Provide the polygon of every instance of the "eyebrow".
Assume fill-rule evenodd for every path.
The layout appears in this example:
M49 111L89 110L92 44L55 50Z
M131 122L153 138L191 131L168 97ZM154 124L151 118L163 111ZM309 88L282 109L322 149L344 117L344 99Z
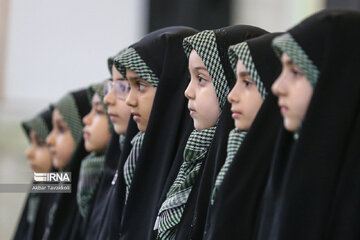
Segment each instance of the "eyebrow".
M251 75L247 72L241 72L237 75L240 77L246 77Z
M92 105L99 106L97 105L102 105L101 101L96 101L92 103L94 104Z
M291 59L289 59L285 61L285 65L291 66L295 64L294 63Z
M198 66L199 67L194 67L195 70L203 70L207 72L208 72L207 68L206 67Z
M114 80L121 81L127 81L129 79L122 77L124 78L119 78L121 77L117 78Z
M63 119L62 119L55 120L55 124L56 123L59 125L66 125L65 121Z

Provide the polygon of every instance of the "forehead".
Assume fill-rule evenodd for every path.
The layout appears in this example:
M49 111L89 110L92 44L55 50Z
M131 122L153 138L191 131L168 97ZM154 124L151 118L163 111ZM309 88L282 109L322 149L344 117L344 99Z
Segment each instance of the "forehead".
M126 76L128 80L131 80L135 78L140 78L139 74L138 74L135 72L127 68L126 71Z
M242 72L247 72L247 70L243 63L240 59L238 59L236 67L237 73L238 74Z
M59 110L55 108L53 111L53 120L54 122L59 121L63 121L63 117Z
M119 78L124 78L122 74L116 69L115 65L112 66L112 71L113 81L115 78L115 80Z
M96 93L95 92L92 98L92 102L99 102L100 100L100 96Z
M285 53L282 53L281 58L281 62L285 64L286 63L292 63L292 61L290 57Z
M201 58L197 53L195 50L192 50L189 56L189 68L204 68L202 69L206 70L206 67Z

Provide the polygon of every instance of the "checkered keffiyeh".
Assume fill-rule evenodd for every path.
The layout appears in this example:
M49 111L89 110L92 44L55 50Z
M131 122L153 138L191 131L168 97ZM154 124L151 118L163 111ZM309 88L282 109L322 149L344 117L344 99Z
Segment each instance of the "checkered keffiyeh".
M128 157L124 165L124 177L126 185L126 196L125 201L127 201L128 196L130 189L132 181L135 171L136 167L136 163L139 156L143 140L145 133L140 131L133 137L133 138L131 142L132 146L132 148Z
M227 156L223 166L222 167L219 172L216 179L215 184L213 191L211 200L211 204L213 204L217 192L222 183L227 172L231 164L245 137L247 133L247 131L241 131L237 129L234 129L230 131L228 140L227 149Z
M152 86L157 87L159 82L159 79L147 65L142 59L135 49L130 47L120 54L113 59L114 64L118 71L124 76L126 76L126 69L129 69L135 72L144 80L150 83Z
M107 59L107 63L108 69L110 73L111 76L112 74L112 67L114 63L114 59L118 57L122 54L128 49L126 48L124 48L115 55L110 57Z
M158 215L158 234L157 239L170 239L174 238L177 224L179 223L192 187L196 180L204 157L205 157L215 132L216 127L203 130L195 130L191 133L184 151L184 161L180 168L179 172L173 184L169 190L166 199L162 205Z
M230 46L228 51L229 55L230 62L235 73L236 73L236 67L238 59L240 59L253 80L263 100L265 98L267 94L266 90L256 69L247 43L243 42L238 44Z
M105 155L104 153L100 154L90 153L86 158L82 160L80 170L80 175L78 184L77 197L77 202L79 207L79 211L81 215L85 218L88 214L89 207L92 200L104 168Z
M40 116L37 116L32 119L27 121L22 122L22 127L28 131L27 135L32 130L43 140L45 141L48 134L49 134L50 130L47 126L45 122ZM29 137L30 140L30 134L28 137Z
M319 71L310 58L306 54L301 47L289 33L284 34L279 36L273 39L272 45L274 50L280 58L282 53L286 53L290 58L301 70L307 78L314 88L318 79Z

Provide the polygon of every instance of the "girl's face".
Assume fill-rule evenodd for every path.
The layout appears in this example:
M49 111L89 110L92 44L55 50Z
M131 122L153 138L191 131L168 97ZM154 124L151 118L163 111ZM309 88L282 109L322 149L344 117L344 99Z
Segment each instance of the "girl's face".
M51 168L52 163L51 165L52 160L51 156L50 151L44 140L39 137L36 133L35 131L31 130L30 133L30 138L31 142L29 147L28 147L26 151L26 155L29 160L30 165L33 171L38 173L42 173L49 172Z
M293 63L289 56L285 53L283 53L281 58L282 66L283 66L281 74L273 84L272 87L272 91L278 98L278 104L280 108L282 115L284 119L284 126L287 130L291 131L295 131L300 125L305 115L310 102L311 98L313 94L313 87L297 65Z
M231 104L232 117L235 123L235 127L239 130L243 130L245 131L249 129L255 118L263 102L263 100L253 80L250 76L242 62L243 61L238 60L236 70L237 74L237 81L235 85L231 91L228 96L228 100Z
M128 94L129 90L129 84L128 82L117 69L113 65L112 70L112 82L108 82L104 89L106 93L104 97L104 102L109 107L107 111L114 126L114 129L117 134L125 134L130 116L130 108L126 105L125 100Z
M202 60L198 54L193 49L189 57L189 70L191 79L189 85L185 91L185 95L188 100L188 107L190 114L194 121L194 127L198 130L207 129L215 125L220 115L220 109L214 86L211 77Z
M46 143L49 145L51 154L53 159L53 164L55 168L60 169L65 167L68 163L76 146L75 141L69 128L65 121L64 122L63 117L57 109L54 109L52 116L53 128L46 140Z
M85 126L83 130L83 134L85 142L85 149L90 152L99 152L103 151L106 147L110 138L109 124L108 119L104 107L98 94L94 94L92 101L92 108L90 112L83 118L83 122Z
M136 73L127 68L126 72L126 76L130 84L130 92L126 99L126 104L131 107L131 112L134 120L137 124L138 129L142 132L145 132L149 119L157 88L156 88L146 81L140 78L140 76Z

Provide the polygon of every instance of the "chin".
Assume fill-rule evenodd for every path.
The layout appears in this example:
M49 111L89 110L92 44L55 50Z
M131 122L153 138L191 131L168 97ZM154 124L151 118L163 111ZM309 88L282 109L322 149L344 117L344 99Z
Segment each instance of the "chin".
M288 118L284 118L284 128L289 131L291 132L295 132L299 125L296 121Z

